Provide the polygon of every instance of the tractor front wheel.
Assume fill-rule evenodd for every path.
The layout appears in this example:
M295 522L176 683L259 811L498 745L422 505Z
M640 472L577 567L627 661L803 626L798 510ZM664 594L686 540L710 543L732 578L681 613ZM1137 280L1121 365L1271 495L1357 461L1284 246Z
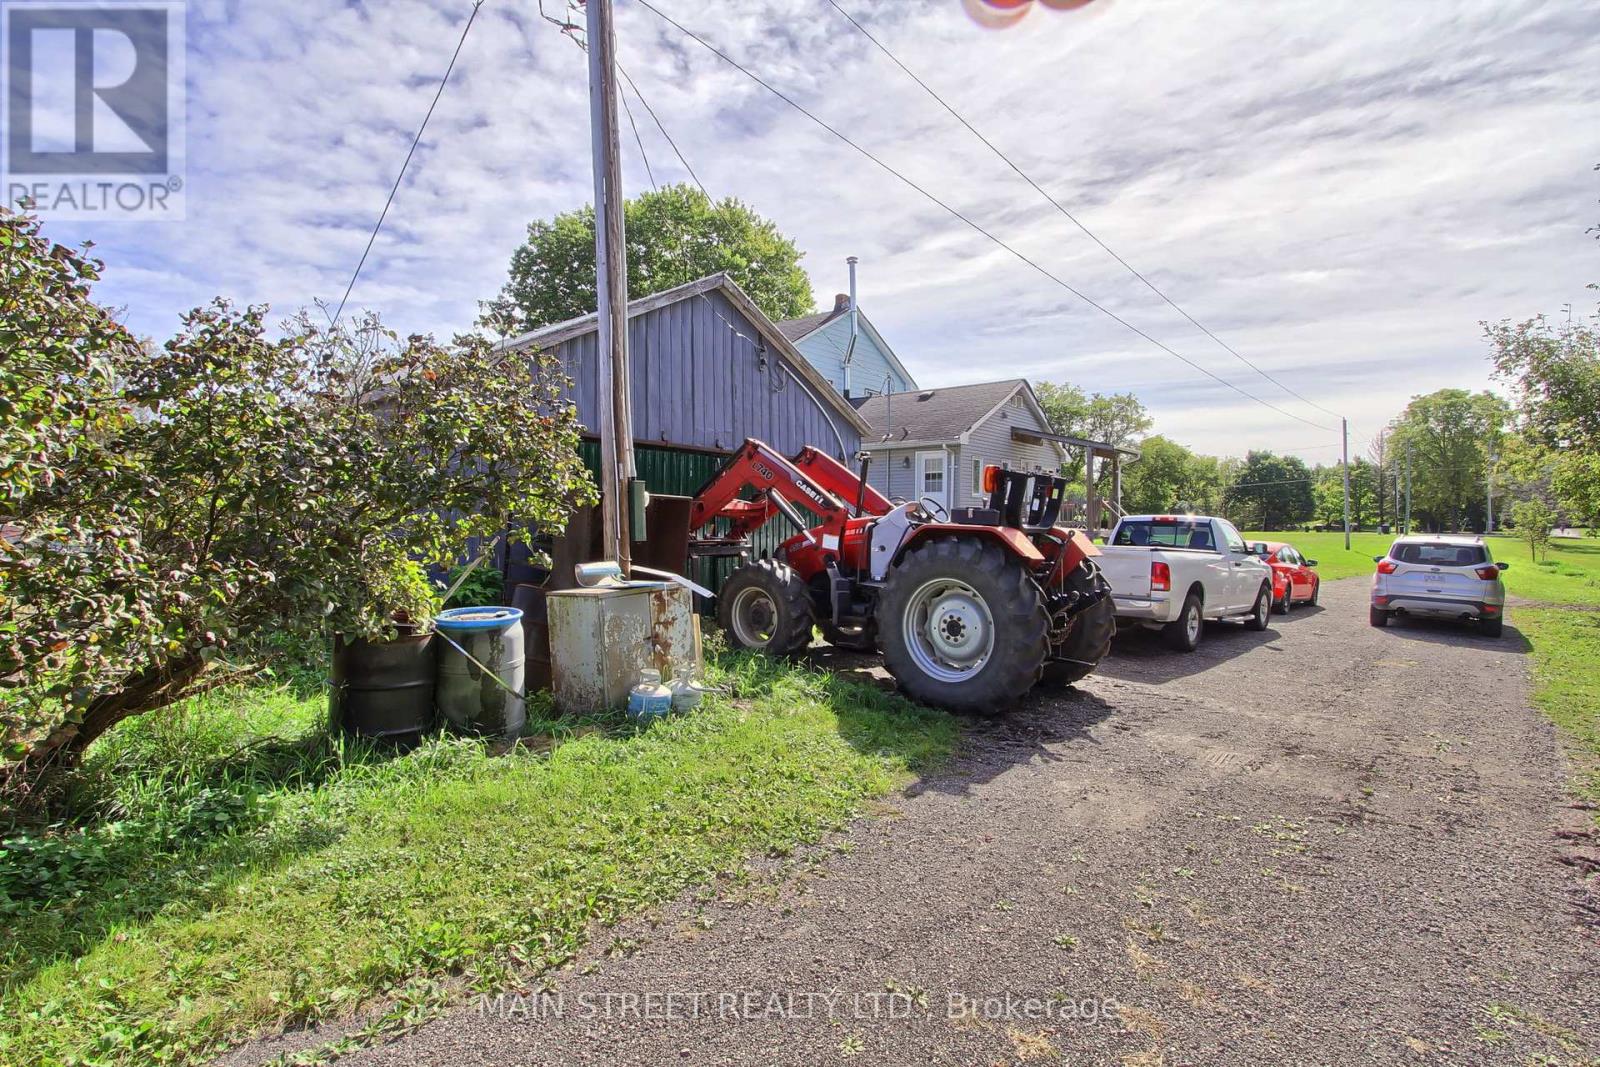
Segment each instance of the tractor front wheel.
M910 696L921 702L960 711L995 715L1022 697L1038 682L1048 650L1049 619L1041 591L1022 562L994 543L969 536L928 541L912 549L891 572L879 600L877 622L886 667Z
M811 601L806 584L785 563L763 559L743 566L734 571L724 583L718 597L718 621L736 646L779 656L795 655L810 645L813 622Z

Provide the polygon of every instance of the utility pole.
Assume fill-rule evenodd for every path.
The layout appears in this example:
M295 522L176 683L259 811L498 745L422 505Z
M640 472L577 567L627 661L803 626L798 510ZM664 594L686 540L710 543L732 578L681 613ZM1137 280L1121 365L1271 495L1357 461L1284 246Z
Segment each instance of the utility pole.
M629 490L636 475L633 454L627 312L628 294L622 201L612 0L586 0L596 231L596 256L598 397L597 428L601 444L602 554L619 562L625 577L631 568Z
M1405 517L1403 532L1409 535L1411 531L1412 489L1412 454L1409 445L1406 450L1405 489Z
M1397 534L1404 533L1404 528L1401 524L1401 471L1399 458L1396 454L1394 464L1393 479L1394 501L1393 511L1394 529Z
M1351 522L1350 489L1348 419L1341 418L1342 433L1344 516L1344 545L1347 552L1351 547Z
M1491 535L1494 531L1494 471L1498 458L1496 454L1491 453L1488 457L1486 513L1485 533Z

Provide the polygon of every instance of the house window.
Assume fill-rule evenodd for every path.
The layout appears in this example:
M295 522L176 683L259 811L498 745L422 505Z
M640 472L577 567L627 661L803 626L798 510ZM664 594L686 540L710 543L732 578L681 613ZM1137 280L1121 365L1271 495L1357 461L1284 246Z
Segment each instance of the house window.
M971 495L976 498L981 499L985 497L982 484L982 476L983 464L981 458L974 458L971 462Z

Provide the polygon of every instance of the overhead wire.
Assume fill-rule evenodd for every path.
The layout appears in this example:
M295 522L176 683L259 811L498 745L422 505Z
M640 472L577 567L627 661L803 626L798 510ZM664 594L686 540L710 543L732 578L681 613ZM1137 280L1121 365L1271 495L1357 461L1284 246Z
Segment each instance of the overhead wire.
M655 181L647 154L630 106L628 104L626 94L619 94L624 109L641 155L648 180L653 190L659 192L659 187Z
M767 345L764 339L751 337L726 318L704 292L696 294L706 305L711 314L736 338L750 345L764 364L767 359ZM637 86L618 62L617 68L657 126L679 160L704 195L709 195ZM840 457L846 457L850 453L831 413L805 381L791 372L786 371L787 379L795 381L822 414L838 444ZM587 43L574 32L577 28L575 24L556 19L544 13L541 0L540 13L544 20L555 25L583 51L588 52ZM634 132L647 174L652 174L647 151L635 125ZM768 385L776 392L786 387L786 378L778 377L779 385ZM769 382L774 379L770 371L767 375ZM626 98L623 94L623 101L626 109ZM633 116L629 110L630 124ZM651 184L655 185L652 175Z
M1333 428L1286 410L1246 390L1180 353L1095 300L1005 241L979 223L894 168L864 147L696 33L661 11L649 0L636 0L640 5L784 102L853 150L1035 271L1126 329L1221 385L1290 419L1330 432Z
M656 125L661 134L671 148L678 160L700 191L709 198L709 193L657 115L620 62L616 65L622 77Z
M415 135L386 201L331 323L336 326L370 254L400 187L422 137L444 92L480 9L487 0L475 0L471 11L443 77L424 117Z
M1063 204L1047 191L918 75L908 67L885 45L835 0L826 1L870 42L985 146L1085 235L1152 292L1204 334L1245 365L1285 392L1306 404L1336 418L1341 417L1339 413L1313 401L1284 383L1244 356L1196 318L1106 243Z

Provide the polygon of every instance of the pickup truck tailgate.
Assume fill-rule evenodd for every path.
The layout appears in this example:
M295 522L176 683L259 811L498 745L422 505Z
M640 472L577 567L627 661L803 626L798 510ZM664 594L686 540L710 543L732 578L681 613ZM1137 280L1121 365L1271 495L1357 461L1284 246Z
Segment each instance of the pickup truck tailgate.
M1114 595L1144 598L1150 595L1150 575L1152 548L1133 546L1101 546L1097 561Z

